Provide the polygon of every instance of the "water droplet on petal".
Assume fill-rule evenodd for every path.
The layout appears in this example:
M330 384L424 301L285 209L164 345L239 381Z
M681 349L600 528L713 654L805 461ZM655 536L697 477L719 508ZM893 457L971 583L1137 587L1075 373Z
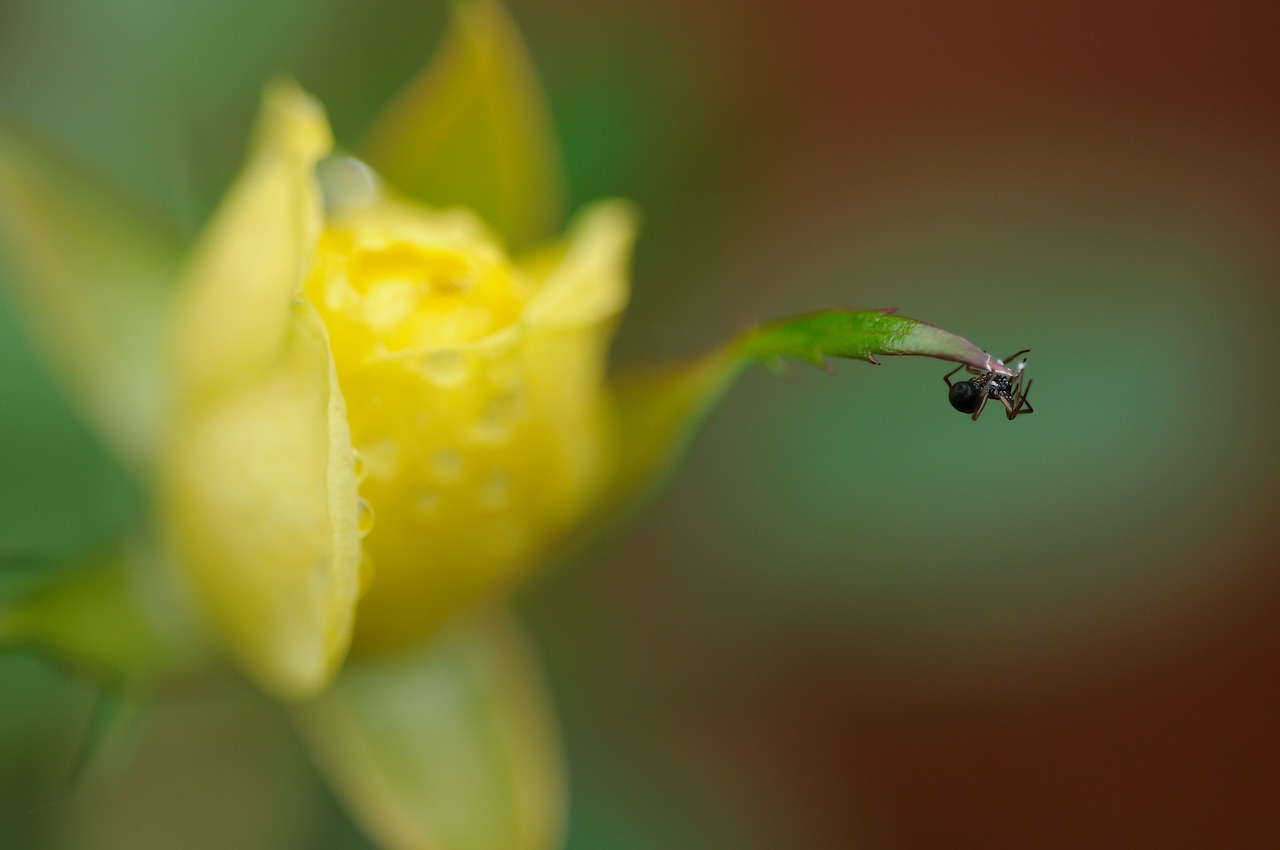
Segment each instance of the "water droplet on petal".
M511 435L523 412L523 400L518 392L503 392L496 395L488 401L473 427L473 436L477 441L487 443L500 443L506 441Z
M374 525L375 517L372 507L364 500L362 499L358 501L357 510L357 528L361 537L367 536L371 531Z
M488 509L494 510L504 507L508 502L511 486L511 478L506 474L499 471L491 471L480 484L478 495L478 500L481 506Z
M396 476L399 466L400 450L396 441L389 437L380 437L363 444L360 450L359 455L367 472L367 476L371 476L375 479L386 480L392 479Z
M375 172L366 163L351 157L331 157L322 161L316 170L327 206L337 209L349 209L367 206L378 199L380 192L380 182Z
M440 500L439 494L434 490L427 488L422 488L416 495L414 501L414 507L420 518L426 518L433 517L438 511Z
M422 368L428 380L437 386L443 388L455 388L465 383L468 377L469 366L466 358L462 352L451 349L442 349L427 353L422 359Z
M354 452L354 475L357 482L363 482L367 476L367 466L361 453L358 450Z
M455 482L461 476L464 464L462 455L458 450L451 448L442 448L435 451L432 457L432 469L436 478L443 483Z

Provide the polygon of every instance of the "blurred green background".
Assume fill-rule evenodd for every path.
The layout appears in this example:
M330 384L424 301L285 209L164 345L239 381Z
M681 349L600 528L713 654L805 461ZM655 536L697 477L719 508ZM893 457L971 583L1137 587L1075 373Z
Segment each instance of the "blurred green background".
M544 651L574 778L569 850L1276 846L1280 841L1280 596L1275 377L1280 208L1280 7L1265 3L973 2L737 4L726 0L524 0L511 4L547 88L565 155L573 205L610 194L635 198L647 216L617 358L622 364L690 355L761 319L829 306L890 307L961 333L1000 356L1030 346L1036 415L1009 423L995 410L975 425L947 406L940 362L913 359L746 378L707 426L672 490L596 564L549 577L528 590L521 603ZM445 24L445 4L399 0L0 0L0 114L53 140L191 235L235 172L263 80L288 71L327 103L339 139L354 140L383 103L428 59ZM60 793L91 699L81 687L25 657L0 658L0 847L360 848L366 846L279 736L233 704L184 708L208 727L206 738L155 730L134 796L86 801ZM7 310L0 315L0 547L70 551L139 516L140 499L56 398ZM226 780L234 748L282 747L279 776L231 777L243 793L208 805L201 778ZM84 830L109 815L130 838L119 845ZM158 783L186 764L182 787Z

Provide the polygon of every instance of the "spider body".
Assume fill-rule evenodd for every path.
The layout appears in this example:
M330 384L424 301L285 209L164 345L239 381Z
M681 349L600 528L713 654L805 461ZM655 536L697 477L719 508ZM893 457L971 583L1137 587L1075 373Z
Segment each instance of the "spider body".
M970 414L975 422L979 418L989 399L994 398L1006 409L1007 418L1011 420L1017 416L1034 412L1027 399L1032 382L1028 380L1023 388L1023 373L1026 363L1025 358L1016 368L1013 376L962 365L943 377L949 389L949 400L953 408L960 412ZM963 368L974 377L954 382L949 379ZM1029 352L1025 350L1016 353L1003 362L1007 362Z

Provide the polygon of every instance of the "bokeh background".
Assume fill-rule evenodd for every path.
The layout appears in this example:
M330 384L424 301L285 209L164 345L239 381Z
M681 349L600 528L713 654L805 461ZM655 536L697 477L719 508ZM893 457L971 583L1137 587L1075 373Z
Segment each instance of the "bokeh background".
M598 559L536 583L522 598L557 699L574 783L569 849L1280 847L1280 520L1276 500L1277 277L1280 273L1280 8L1273 4L1109 0L736 3L729 0L512 0L557 118L574 205L608 194L634 198L646 212L632 303L616 349L620 364L690 355L763 318L831 306L892 307L959 332L1000 356L1029 346L1035 415L1009 423L995 410L976 425L947 406L940 362L913 359L746 377L709 423L666 496ZM445 23L444 4L403 0L0 0L0 115L53 139L190 235L235 171L263 79L287 71L327 102L339 138L354 140L383 103L430 55ZM61 791L91 700L82 687L26 657L0 658L0 846L363 848L364 843L282 737L237 704L186 707L186 724L153 728L133 797L85 802ZM0 543L9 548L74 549L141 515L141 500L57 399L6 309L0 315ZM277 773L237 776L230 753L281 748ZM203 780L241 789L209 804ZM128 843L85 832L104 817Z

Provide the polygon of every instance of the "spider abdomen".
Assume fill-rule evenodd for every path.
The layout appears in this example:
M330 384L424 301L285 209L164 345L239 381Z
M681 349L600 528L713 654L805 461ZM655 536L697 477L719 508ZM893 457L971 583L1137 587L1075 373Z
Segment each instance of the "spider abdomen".
M970 414L974 413L982 398L982 392L970 381L961 381L952 385L949 391L949 400L954 409L960 412Z

